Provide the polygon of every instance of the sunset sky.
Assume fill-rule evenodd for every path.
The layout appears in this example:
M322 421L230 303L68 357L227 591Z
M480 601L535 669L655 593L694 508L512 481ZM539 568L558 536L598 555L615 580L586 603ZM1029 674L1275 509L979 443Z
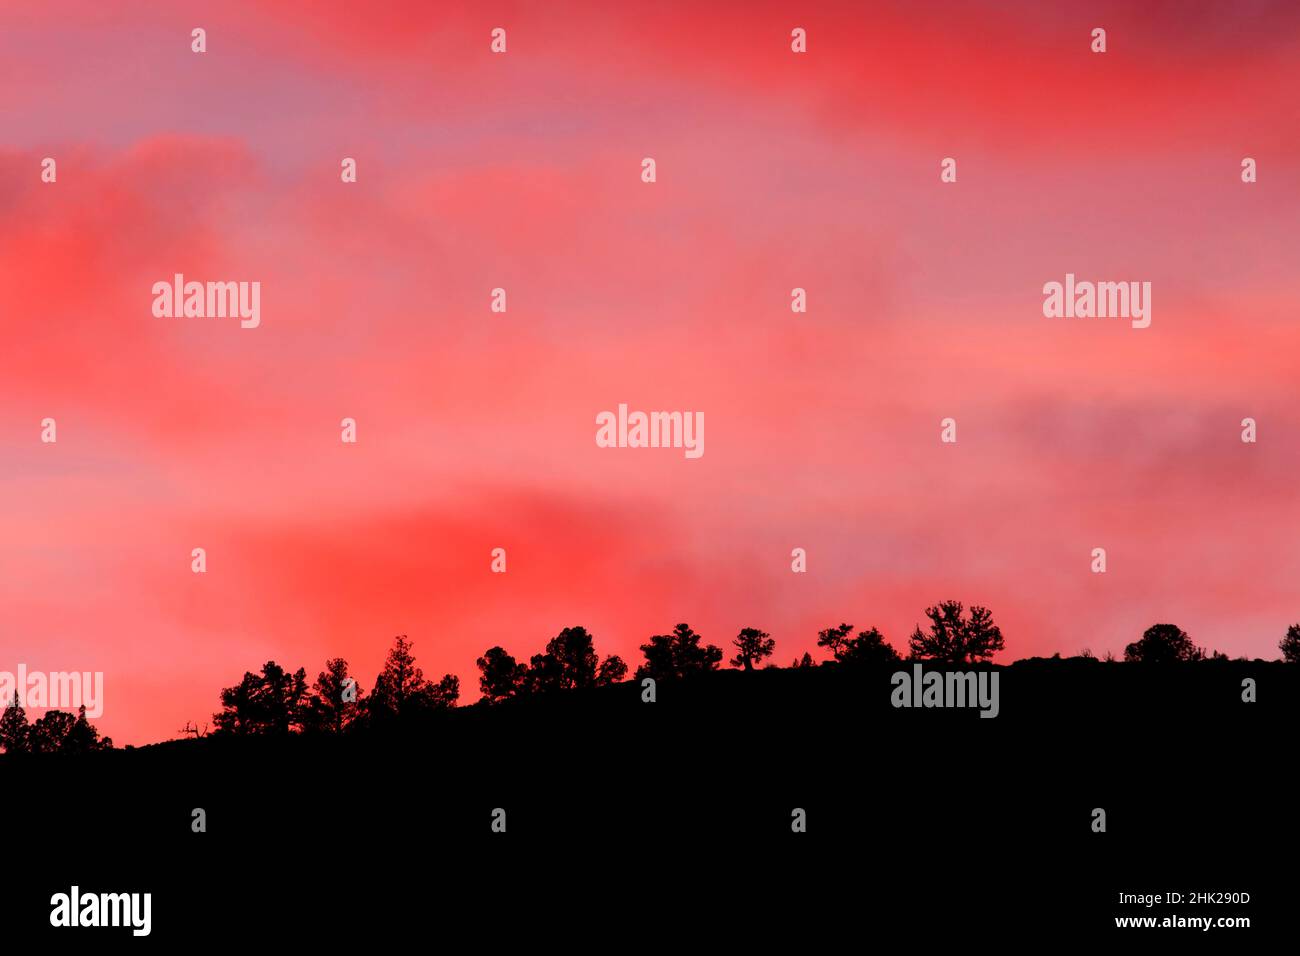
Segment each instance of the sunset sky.
M527 658L564 626L580 624L635 666L639 643L683 620L721 646L747 625L769 630L786 665L831 624L877 625L900 650L926 606L949 597L990 606L1007 639L1002 658L1121 650L1157 620L1178 623L1202 646L1267 658L1300 612L1300 11L1286 3L1003 4L713 3L556 4L57 2L0 7L0 669L104 671L105 713L96 724L119 744L162 740L217 709L219 689L270 659L315 675L328 657L345 656L367 691L395 634L407 634L427 675L459 674L464 704L478 699L475 658L494 643ZM173 277L262 282L261 327L228 319L154 318L151 285ZM707 451L597 448L595 415L618 407L704 412ZM1151 281L1153 323L1042 317L1044 282L1079 279ZM791 288L807 288L808 314L790 312ZM507 289L508 313L489 312L491 288ZM1090 573L1092 548L1108 549L1108 573ZM792 28L808 30L808 54L790 52ZM942 418L957 419L958 443L939 442ZM508 573L490 573L492 548L508 550ZM957 159L958 182L940 183L941 158ZM340 442L342 418L358 420L358 443ZM808 549L808 573L791 573L793 547ZM489 52L495 26L508 30L508 53ZM342 157L357 159L358 182L340 182ZM191 573L192 548L207 549L208 573ZM57 419L57 444L39 441L43 418ZM1245 416L1258 420L1258 443L1239 440ZM1242 158L1258 161L1258 183L1241 182ZM1108 30L1108 53L1088 48L1096 26ZM641 182L642 157L656 159L658 182ZM45 156L57 159L57 183L40 182ZM202 26L208 52L191 53L190 30Z

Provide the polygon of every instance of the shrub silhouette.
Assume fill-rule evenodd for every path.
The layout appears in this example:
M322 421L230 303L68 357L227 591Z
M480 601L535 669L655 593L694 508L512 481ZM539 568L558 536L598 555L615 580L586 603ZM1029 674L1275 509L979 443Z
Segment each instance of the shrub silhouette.
M925 614L930 620L928 633L922 631L918 625L908 642L912 658L927 658L946 663L957 664L972 663L987 659L1004 648L1004 641L1000 629L992 620L991 612L985 607L972 605L968 617L963 617L963 604L958 601L945 601L936 606L927 608Z
M732 645L737 648L737 653L729 663L734 667L742 667L747 671L752 670L755 663L773 655L775 642L770 635L756 628L746 628L741 630Z
M1186 633L1175 625L1160 623L1149 627L1144 633L1141 639L1126 646L1124 657L1126 662L1156 663L1166 663L1176 661L1199 661L1205 658L1204 650L1194 645Z

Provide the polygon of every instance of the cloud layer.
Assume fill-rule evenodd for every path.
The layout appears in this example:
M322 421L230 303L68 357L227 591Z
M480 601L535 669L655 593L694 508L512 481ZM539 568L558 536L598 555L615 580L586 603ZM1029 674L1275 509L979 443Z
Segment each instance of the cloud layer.
M951 596L992 606L1013 656L1116 650L1162 619L1229 653L1268 656L1299 613L1297 324L1297 18L1281 5L1190 12L1170 4L1047 13L1034 4L907 6L868 16L855 4L826 4L796 24L779 4L702 14L682 4L508 5L488 13L433 11L427 4L124 4L59 3L0 12L0 452L4 546L0 554L0 668L105 670L105 730L120 742L156 741L214 710L218 689L269 659L317 672L327 657L345 655L368 687L394 634L408 633L427 672L455 671L472 700L475 657L495 642L526 656L566 625L586 624L602 651L637 659L637 644L685 619L719 645L750 624L772 632L783 664L839 620L878 626L899 647L926 605ZM1043 319L1041 286L1065 275L1153 282L1154 324ZM707 454L596 449L594 415L619 405L705 412ZM151 284L174 275L262 282L262 325L151 317ZM1106 25L1111 52L1090 54L1088 32ZM509 54L488 53L493 26L509 29ZM809 29L809 54L788 52L794 25ZM1091 548L1108 548L1109 573L1089 574ZM508 549L509 573L489 574L491 548ZM959 443L939 444L939 421L958 419ZM508 289L509 313L489 313L489 290ZM1241 157L1258 159L1259 183L1239 182ZM209 573L190 573L190 548L208 549ZM809 314L789 312L792 287L808 289ZM958 159L958 183L939 183L941 157ZM1259 420L1258 445L1238 440L1244 416ZM358 420L358 444L339 443L341 418ZM808 574L789 572L791 548L808 549ZM58 159L58 184L39 182L42 157ZM58 444L39 443L42 418L58 419ZM342 157L358 159L359 182L339 182ZM192 27L208 29L208 53L189 52ZM640 183L641 157L657 159L658 183Z

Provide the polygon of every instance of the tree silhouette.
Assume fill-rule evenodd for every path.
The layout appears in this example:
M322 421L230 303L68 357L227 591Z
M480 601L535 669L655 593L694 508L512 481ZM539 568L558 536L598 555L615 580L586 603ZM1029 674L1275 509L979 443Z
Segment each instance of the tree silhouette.
M425 680L421 667L416 666L411 643L404 635L398 635L387 657L383 671L376 679L375 686L368 700L367 713L374 721L381 722L454 707L459 696L459 677L448 674L435 684Z
M106 737L101 739L97 730L86 718L85 708L84 704L79 707L77 717L64 739L61 747L62 751L79 753L112 748L112 739Z
M1004 648L1004 640L999 627L992 620L991 612L983 606L971 606L968 618L963 616L963 604L958 601L945 601L936 606L927 608L925 614L930 620L928 633L923 632L918 625L908 641L912 658L927 658L946 663L957 664L972 663L987 659Z
M246 671L240 683L236 685L222 689L219 696L223 710L213 715L214 732L220 734L234 734L241 735L261 732L254 720L254 699L259 678L251 672Z
M72 714L57 710L49 710L31 725L29 738L31 751L35 753L53 753L64 749L65 742L77 720Z
M1279 648L1282 653L1283 660L1289 663L1300 663L1300 623L1290 625L1284 637L1279 643Z
M25 712L20 703L18 692L15 690L12 701L0 714L0 746L8 753L26 752L29 748L29 739L30 729Z
M747 671L752 670L755 663L773 655L775 642L767 633L755 628L743 628L732 643L737 649L737 653L729 663L734 667L742 667Z
M594 686L599 668L599 658L594 649L593 638L583 627L572 627L564 629L547 643L544 653L535 655L531 659L527 677L528 686L531 693L570 690Z
M216 733L246 735L252 734L287 735L291 730L301 727L307 694L306 673L304 667L290 674L273 661L267 661L260 675L246 671L239 685L222 689L220 697L223 709L213 717Z
M818 633L817 646L829 649L835 659L839 660L845 648L853 626L847 623L842 623L841 625L823 630Z
M806 652L801 657L793 660L791 667L796 669L811 668L816 666L815 662L810 653Z
M486 703L497 703L518 696L523 681L527 671L527 666L520 663L500 646L493 646L475 661L480 672L479 685L481 696L480 701Z
M602 664L594 648L593 637L582 627L569 627L548 642L544 653L532 657L522 682L525 692L536 693L581 689L621 680L626 676L627 666L618 656L608 657Z
M680 678L717 669L723 655L722 650L714 645L700 646L701 636L697 634L685 623L678 623L672 634L652 636L647 644L640 645L640 649L645 657L645 663L639 666L635 674L637 681L649 677L657 680Z
M1187 634L1175 625L1162 623L1149 627L1144 633L1141 639L1126 646L1124 657L1126 662L1167 663L1177 661L1194 661L1203 660L1205 656L1204 650L1194 645Z
M355 680L349 678L347 661L342 658L333 658L326 662L325 669L319 673L305 707L302 724L304 730L309 732L339 734L349 729L363 713L364 701L363 691Z
M447 673L436 683L430 685L427 700L429 708L433 710L441 710L455 708L459 698L459 676Z
M836 662L852 665L867 665L884 664L897 661L901 658L893 647L886 642L878 629L874 627L866 631L859 631L856 637L849 637L854 627L846 622L840 625L820 631L818 635L818 646L829 648Z
M481 702L494 703L529 694L572 690L617 683L626 677L628 666L619 656L613 654L601 661L595 650L592 636L582 627L571 627L563 630L547 644L544 653L532 656L530 664L521 664L500 646L494 646L475 662L480 672L479 683Z
M619 683L625 679L629 668L626 662L617 655L610 655L603 660L597 675L596 684L602 686Z
M268 733L287 736L291 729L301 726L302 713L307 697L306 668L300 668L291 674L272 662L267 662L263 669L261 692L257 703Z

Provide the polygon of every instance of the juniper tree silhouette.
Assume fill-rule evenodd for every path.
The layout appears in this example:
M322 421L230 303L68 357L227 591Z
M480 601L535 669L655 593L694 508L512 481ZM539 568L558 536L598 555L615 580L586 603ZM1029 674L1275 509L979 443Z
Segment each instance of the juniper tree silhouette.
M533 656L524 678L524 685L528 693L539 693L587 688L622 679L628 667L618 656L608 658L602 665L595 650L592 636L582 627L568 627L548 642L544 653Z
M85 706L81 705L78 709L78 716L62 742L61 751L78 753L112 748L112 739L108 737L100 738L98 731L87 719Z
M957 664L972 663L987 659L1004 648L1004 640L999 627L993 623L991 612L987 608L976 605L971 606L968 617L963 617L963 603L949 600L926 609L925 614L930 620L928 634L917 625L909 641L910 656L917 659L926 658L945 663Z
M879 630L873 627L866 631L859 631L856 637L849 637L854 627L847 623L819 631L817 644L830 650L836 662L853 665L869 665L884 664L900 660L900 655L884 639Z
M1278 644L1284 661L1290 663L1300 663L1300 623L1290 625L1285 635Z
M98 730L87 719L84 705L80 705L76 717L69 713L53 709L29 725L16 690L12 701L0 714L0 746L8 753L28 752L45 753L80 753L114 748L110 737L100 738Z
M1141 639L1126 646L1124 656L1125 662L1156 663L1167 663L1177 661L1196 661L1205 660L1205 649L1196 646L1182 629L1172 624L1161 623L1150 626L1144 633Z
M530 692L536 693L589 687L594 685L599 666L599 659L594 649L592 636L583 627L570 627L564 629L547 643L544 653L532 656L527 677Z
M479 685L481 695L480 702L489 704L498 703L518 696L528 665L521 664L501 646L493 646L475 661L480 672Z
M30 727L24 710L21 705L18 693L15 689L12 702L0 714L0 745L6 753L25 752L29 750L30 740Z
M752 670L755 663L772 655L774 651L775 641L767 633L755 628L747 628L740 630L737 638L731 643L739 650L729 663L734 667L742 667L747 671Z
M711 644L700 647L701 636L693 631L687 623L679 623L670 635L657 635L650 638L649 642L640 646L646 662L637 668L635 676L638 681L648 677L657 680L676 679L717 669L723 657L723 650Z
M885 639L877 628L873 627L866 631L859 631L856 637L846 642L841 653L837 655L837 660L846 665L877 666L899 661L900 655Z
M375 686L368 700L365 712L370 723L379 725L455 707L459 696L459 677L447 673L435 684L425 679L421 668L416 665L411 642L403 635L398 635L386 659L384 669L376 679Z
M361 686L353 679L349 678L347 661L342 658L332 658L326 662L325 669L319 673L303 710L302 724L304 732L336 734L345 733L361 716L366 702Z
M215 733L223 735L286 735L296 729L301 729L307 690L305 668L300 668L291 674L273 661L267 661L259 675L246 671L240 684L222 690L220 696L223 710L213 715Z
M50 710L31 724L29 739L29 747L32 753L54 753L64 749L65 740L73 730L76 720L72 714L57 710Z
M475 662L480 672L479 685L483 703L497 703L512 698L534 694L580 689L616 683L626 678L628 666L620 657L611 654L602 661L594 648L594 639L584 627L568 627L547 643L544 653L533 655L529 664L521 664L500 646L494 646Z
M597 676L597 686L602 686L619 683L625 679L629 668L626 662L617 655L610 655L603 660Z
M831 651L832 655L837 659L845 646L853 626L847 623L843 623L838 626L825 629L818 633L817 646L826 648Z
M805 652L800 658L795 658L790 665L792 669L797 669L812 668L817 665L809 652Z

